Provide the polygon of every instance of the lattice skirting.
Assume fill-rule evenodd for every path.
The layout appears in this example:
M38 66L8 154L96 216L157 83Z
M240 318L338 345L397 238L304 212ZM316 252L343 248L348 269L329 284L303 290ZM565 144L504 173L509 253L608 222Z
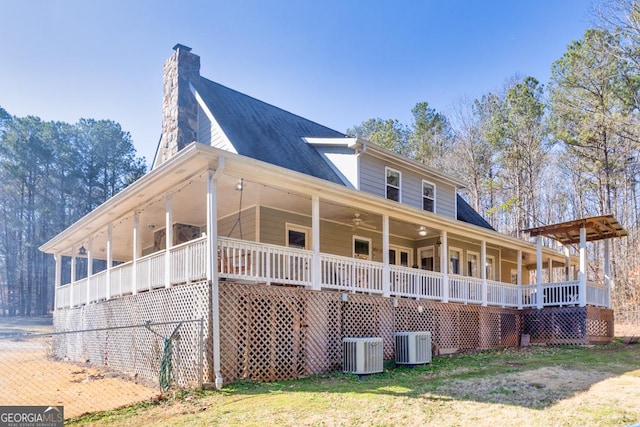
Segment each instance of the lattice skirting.
M572 344L579 345L611 342L614 335L614 318L612 310L592 307L548 307L539 310L535 309L526 310L522 312L523 333L530 335L531 343L558 344Z
M144 378L157 383L164 342L162 338L170 336L178 324L154 325L156 323L180 321L204 318L204 347L205 355L198 354L200 335L200 322L189 322L181 324L173 342L173 382L181 386L196 386L199 379L199 365L201 357L205 357L203 379L209 378L210 372L207 345L210 321L210 287L207 282L146 292L71 309L57 310L54 314L54 331L59 332L108 328L99 331L62 334L54 336L53 352L54 356L77 362L85 363ZM150 322L155 333L144 327L130 327Z
M261 381L273 381L329 372L342 368L341 342L343 337L366 337L375 336L383 338L385 360L394 358L393 334L398 331L431 331L434 343L443 351L510 346L518 346L520 333L520 316L517 310L410 300L401 298L396 300L377 296L312 291L288 287L247 285L227 282L220 284L220 313L222 373L226 383L242 379Z
M521 333L529 334L533 343L562 344L584 344L610 341L613 336L613 311L604 309L570 307L523 310L441 303L400 298L396 299L358 294L306 290L299 288L221 282L219 288L221 369L225 383L241 380L270 381L296 378L340 370L342 358L342 337L383 337L384 359L394 359L393 334L402 331L431 331L433 343L441 353L471 349L519 346ZM212 379L212 345L210 325L210 285L206 282L147 292L72 309L56 311L54 315L55 331L65 331L140 325L148 321L153 323L205 318L205 346L204 381ZM163 341L144 327L59 335L54 339L54 355L75 361L91 363L156 381ZM179 340L173 345L176 364L174 383L184 386L194 385L198 378L198 363L199 323L189 323L181 326ZM169 336L176 324L153 327L160 336Z

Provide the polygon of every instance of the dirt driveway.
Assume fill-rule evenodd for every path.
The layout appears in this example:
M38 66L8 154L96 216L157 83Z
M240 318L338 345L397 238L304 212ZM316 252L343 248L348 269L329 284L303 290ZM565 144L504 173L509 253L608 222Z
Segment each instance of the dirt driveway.
M157 397L159 393L158 389L131 379L126 379L121 375L103 371L90 367L53 360L49 357L51 346L51 337L42 337L18 340L12 339L11 334L29 332L46 333L52 330L44 319L13 319L0 323L0 391L0 405L63 405L65 418L75 417L88 412L108 410Z

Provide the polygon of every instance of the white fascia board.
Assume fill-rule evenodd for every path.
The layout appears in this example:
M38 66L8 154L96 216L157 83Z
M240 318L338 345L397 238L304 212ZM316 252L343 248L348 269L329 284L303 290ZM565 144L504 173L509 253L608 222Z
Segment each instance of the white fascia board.
M333 138L311 137L303 137L302 139L307 143L311 145L325 146L329 146L350 147L356 142L356 138L351 138L347 137L343 138Z

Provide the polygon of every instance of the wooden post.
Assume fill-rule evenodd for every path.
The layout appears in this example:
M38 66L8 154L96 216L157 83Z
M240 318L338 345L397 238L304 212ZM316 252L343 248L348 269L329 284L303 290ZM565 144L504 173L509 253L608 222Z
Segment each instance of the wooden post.
M385 213L382 217L382 256L383 260L382 275L382 288L384 297L390 297L391 286L390 282L389 249L390 242L389 241L389 215Z
M316 195L312 195L312 249L313 253L312 258L311 274L312 288L314 290L321 290L321 279L322 281L321 270L320 245L320 198Z
M54 311L59 307L57 305L58 301L58 295L59 289L61 285L61 278L62 260L62 256L59 252L54 255L55 265L55 273L54 286L55 290L54 295Z
M483 239L481 242L481 267L482 289L482 306L488 306L488 285L486 271L486 264L487 260L486 253L486 243Z
M610 263L610 246L609 241L607 238L604 242L604 272L605 278L604 282L606 289L607 293L606 297L607 303L606 301L606 306L609 310L611 307L611 292L613 281L611 280Z
M543 288L542 265L542 236L538 235L536 238L536 302L536 306L538 309L542 309L544 304L544 292Z
M516 284L517 284L519 288L518 297L518 309L522 309L523 307L523 302L522 279L522 250L518 250L517 253L517 275Z
M87 270L86 293L87 294L86 301L87 306L91 301L91 297L90 293L91 287L91 283L93 272L93 241L90 237L88 241L87 256Z
M569 246L564 246L565 264L565 268L564 266L565 272L565 281L570 281L570 250Z
M211 285L211 323L213 350L212 348L213 369L215 377L215 386L219 391L223 385L223 378L221 374L220 345L219 293L218 266L218 258L217 254L218 244L217 189L217 177L221 174L224 167L224 158L219 158L218 171L208 170L207 177L207 193L206 197L207 217L207 278Z
M137 263L139 247L140 244L139 239L139 212L135 210L133 220L133 248L132 275L132 295L137 295Z
M586 307L586 229L583 225L580 229L580 262L579 285L579 307Z
M170 250L173 245L173 221L172 198L172 193L166 193L165 208L165 266L164 264L165 272L165 288L169 288L171 285L171 254ZM187 266L185 266L185 271L187 271ZM188 276L186 281L188 284Z
M106 244L107 260L106 270L107 292L106 299L110 299L112 295L112 281L111 272L113 264L112 241L112 225L110 222L107 227L107 240Z
M75 284L76 278L76 245L74 244L71 248L71 263L70 282L69 296L70 305L71 309L74 305L74 292L73 292Z
M449 289L448 266L448 241L447 231L443 230L441 234L441 272L443 273L442 284L442 302L447 303L449 300Z

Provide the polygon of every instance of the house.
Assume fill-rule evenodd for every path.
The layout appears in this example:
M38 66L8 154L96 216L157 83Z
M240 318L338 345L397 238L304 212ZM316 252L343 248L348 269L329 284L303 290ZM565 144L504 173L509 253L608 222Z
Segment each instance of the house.
M609 239L627 234L613 217L605 216L529 230L537 239L536 245L497 232L458 195L465 182L362 140L348 136L199 76L200 58L180 43L164 66L163 132L151 171L40 248L56 257L54 323L57 331L205 318L207 341L205 375L217 384L238 379L277 380L339 369L342 337L383 336L385 358L393 357L393 332L429 330L441 351L520 345L520 335L529 334L532 342L585 344L610 340L613 335L613 314L609 306L609 284L587 282L585 244L590 239ZM56 352L107 366L130 357L131 340L118 344L104 337L96 344L64 342ZM542 235L580 246L580 257L542 246Z

